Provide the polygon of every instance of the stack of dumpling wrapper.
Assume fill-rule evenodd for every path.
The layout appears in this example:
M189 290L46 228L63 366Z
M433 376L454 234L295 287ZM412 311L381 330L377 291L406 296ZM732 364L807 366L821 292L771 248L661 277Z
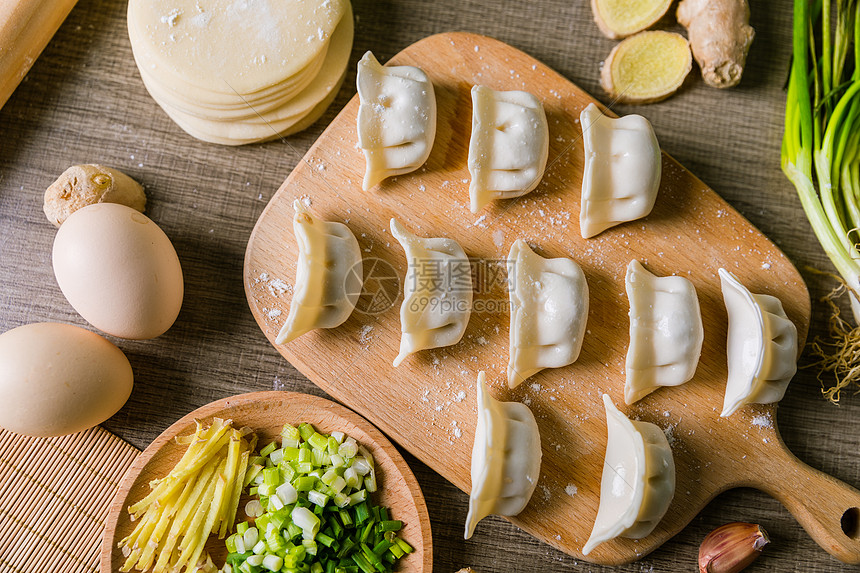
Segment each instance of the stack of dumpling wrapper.
M237 145L269 140L307 128L319 118L334 99L344 79L353 41L353 20L350 0L130 0L128 6L128 29L135 60L147 90L170 117L189 134L204 141L228 145Z

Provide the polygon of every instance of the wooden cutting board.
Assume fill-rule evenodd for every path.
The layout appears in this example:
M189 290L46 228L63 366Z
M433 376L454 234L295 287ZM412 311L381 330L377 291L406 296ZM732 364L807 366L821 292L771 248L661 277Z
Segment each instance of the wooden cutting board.
M544 541L580 559L597 511L606 437L603 392L632 418L653 422L665 430L672 444L677 472L676 494L667 514L652 534L639 541L619 539L599 545L586 560L615 565L641 558L677 533L719 492L738 486L756 487L780 499L821 546L844 561L860 562L859 491L801 463L785 448L776 427L775 406L748 406L727 419L719 418L726 378L726 315L717 274L719 266L732 271L752 292L778 296L804 343L810 316L810 298L801 277L782 252L703 183L664 153L662 183L655 208L647 218L615 227L590 240L581 239L578 224L583 157L579 113L593 98L543 64L503 43L477 35L455 33L432 36L407 48L389 62L422 67L434 83L438 106L437 136L431 155L424 168L362 193L364 157L356 145L357 96L337 116L268 204L249 239L244 268L245 289L253 315L272 344L288 312L298 252L292 229L294 199L299 198L324 219L345 222L356 235L365 257L366 292L350 319L337 329L312 332L276 348L314 383L376 424L390 437L464 491L470 490L470 457L476 421L476 375L485 369L496 398L521 401L532 407L541 431L543 458L540 482L527 508L510 521ZM568 367L540 372L513 391L505 387L509 321L504 263L511 244L520 237L533 243L544 257L571 256L583 269L591 291L588 327L579 361ZM679 274L692 280L699 295L705 331L703 353L694 379L680 387L659 389L631 407L623 406L624 367L629 328L624 280L626 265L635 257L657 275ZM470 88L477 83L499 90L527 89L544 102L550 129L549 164L540 186L525 198L494 203L476 215L469 211L467 156L471 126ZM407 266L403 251L388 230L391 216L421 236L447 236L459 241L477 269L475 308L463 340L458 345L412 355L397 369L390 364L399 351L402 282Z

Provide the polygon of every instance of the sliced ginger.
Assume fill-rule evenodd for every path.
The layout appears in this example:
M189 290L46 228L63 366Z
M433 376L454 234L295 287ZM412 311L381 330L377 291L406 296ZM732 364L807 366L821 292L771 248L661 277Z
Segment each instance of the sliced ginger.
M618 102L638 104L650 103L662 100L677 91L692 68L692 55L687 40L679 34L661 31L646 31L627 38L615 46L603 66L601 72L601 84L608 94Z
M748 25L750 14L747 0L683 0L678 7L676 15L679 23L687 29L693 55L700 67L704 81L709 85L720 88L732 87L740 82L747 54L754 37L754 29Z
M647 29L663 17L670 7L672 0L591 0L591 6L595 21L603 34L612 39L621 39Z

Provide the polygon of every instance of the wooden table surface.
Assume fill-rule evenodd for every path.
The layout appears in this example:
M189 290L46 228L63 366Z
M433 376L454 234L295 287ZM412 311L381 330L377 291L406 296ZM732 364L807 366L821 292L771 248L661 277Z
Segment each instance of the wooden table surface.
M103 426L142 449L166 427L192 409L222 397L253 390L284 389L323 395L270 346L252 318L242 288L242 263L248 236L266 203L327 124L355 92L353 71L324 119L305 132L278 142L234 148L198 143L175 126L146 93L133 61L125 27L125 3L100 0L81 0L0 114L0 332L30 322L55 321L87 326L66 301L56 284L51 266L51 247L55 231L41 212L43 190L70 164L94 162L119 168L146 185L149 214L173 240L185 273L186 297L176 325L159 339L139 342L113 339L131 360L136 386L126 406ZM755 38L742 85L726 92L707 88L695 69L679 94L665 102L642 107L612 106L618 114L641 113L653 123L662 147L701 178L784 250L806 278L814 302L810 339L825 333L828 310L819 300L833 285L807 268L832 269L806 222L794 189L779 170L785 82L790 50L791 1L781 0L752 5ZM728 521L743 520L763 524L773 543L750 571L850 571L814 543L779 503L754 490L736 490L717 497L683 532L637 563L612 569L580 562L539 542L498 517L483 521L471 541L461 539L468 497L410 455L405 454L425 493L433 528L435 570L444 573L471 565L481 572L610 571L694 571L698 546L706 532ZM382 62L411 43L434 33L458 30L490 35L531 54L608 104L598 84L599 66L614 44L599 33L586 1L355 0L356 34L351 63L371 49ZM823 400L814 369L800 369L778 410L778 423L789 448L805 462L856 487L860 485L860 430L854 422L860 415L860 397L845 393L838 408Z

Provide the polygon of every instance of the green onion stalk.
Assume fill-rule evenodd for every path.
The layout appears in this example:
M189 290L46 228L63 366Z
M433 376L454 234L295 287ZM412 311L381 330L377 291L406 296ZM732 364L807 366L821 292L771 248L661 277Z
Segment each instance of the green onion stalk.
M841 390L853 386L860 390L860 217L860 64L860 2L856 0L795 0L793 20L793 55L788 86L781 163L784 173L797 189L803 208L817 238L839 274L840 286L826 298L833 312L830 321L832 340L813 342L812 351L819 359L820 372L832 372L835 377L835 385L822 384L824 396L838 403ZM834 300L844 293L848 293L854 320L853 326L840 316L839 307Z

